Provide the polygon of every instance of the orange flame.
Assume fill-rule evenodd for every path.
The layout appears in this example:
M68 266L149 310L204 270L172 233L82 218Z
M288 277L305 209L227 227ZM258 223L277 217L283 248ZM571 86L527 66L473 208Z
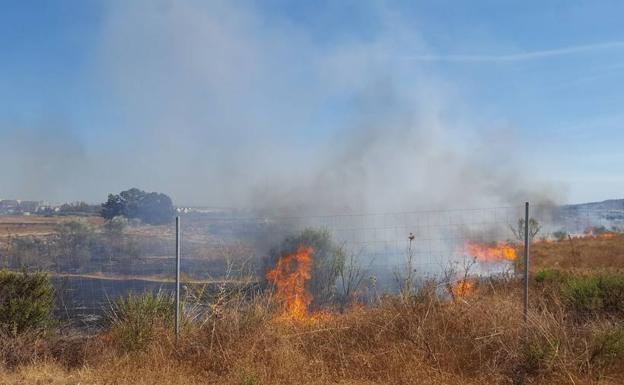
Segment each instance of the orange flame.
M453 295L457 300L457 298L466 297L470 295L474 292L474 284L471 280L467 279L462 279L453 285L451 289Z
M467 255L476 258L477 262L489 262L512 261L516 259L516 249L511 245L503 242L482 244L473 242L469 242L465 244L463 251Z
M593 231L589 230L582 234L570 235L569 234L569 238L573 239L586 240L607 240L616 238L618 234L614 232L611 232L597 233Z
M592 230L594 229L589 229L580 238L585 239L612 239L616 237L616 234L613 232L599 232Z
M278 318L302 320L306 318L308 314L308 307L312 300L312 297L305 287L306 282L311 278L311 274L313 247L308 247L300 246L296 252L282 256L277 262L276 266L266 274L267 280L276 286L276 298L283 303L282 315Z

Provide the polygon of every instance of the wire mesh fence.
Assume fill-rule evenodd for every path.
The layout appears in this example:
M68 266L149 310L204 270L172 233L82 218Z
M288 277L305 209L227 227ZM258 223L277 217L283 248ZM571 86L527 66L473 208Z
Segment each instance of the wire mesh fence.
M362 279L362 291L381 293L397 293L408 276L417 283L434 278L443 285L449 286L465 280L468 275L474 279L502 274L521 274L524 222L524 205L515 206L449 210L430 210L390 213L371 213L340 215L274 216L246 216L231 212L191 213L181 214L182 228L181 276L183 284L211 284L232 278L231 266L237 264L261 282L269 265L276 261L270 257L282 253L284 242L296 242L306 230L327 234L334 251L339 250L344 262L357 266ZM87 324L99 321L103 311L111 302L132 292L173 290L175 279L175 230L173 225L157 227L128 224L123 228L69 224L64 224L58 232L37 238L7 235L0 255L2 266L12 269L28 268L48 271L57 293L57 315L63 320ZM607 239L624 231L624 207L620 201L611 205L607 202L601 205L545 206L532 206L529 232L533 243L567 241L590 238ZM339 283L334 281L335 290L341 290Z

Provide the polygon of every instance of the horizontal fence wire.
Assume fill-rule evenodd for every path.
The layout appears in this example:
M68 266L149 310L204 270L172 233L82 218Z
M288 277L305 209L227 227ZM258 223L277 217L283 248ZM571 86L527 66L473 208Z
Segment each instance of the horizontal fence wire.
M368 281L374 280L378 291L398 292L397 279L409 269L420 279L439 279L441 286L460 283L462 271L470 267L470 276L485 277L516 272L523 245L521 227L524 205L502 207L331 215L272 216L268 215L238 215L234 213L182 213L182 259L181 266L183 283L213 284L231 278L231 265L245 265L256 281L261 281L271 255L278 253L287 238L294 239L307 229L326 232L334 245L359 266ZM26 260L29 268L48 271L57 293L57 314L67 320L87 323L101 319L104 312L117 299L135 293L173 290L175 274L175 249L174 226L147 227L130 225L121 233L111 233L99 228L90 228L88 234L71 234L77 245L67 245L68 239L50 237L48 241L28 243L27 238L11 239L0 256L1 265L10 269L22 269ZM552 241L558 238L572 239L611 233L624 231L624 207L533 205L530 217L536 221L534 242Z

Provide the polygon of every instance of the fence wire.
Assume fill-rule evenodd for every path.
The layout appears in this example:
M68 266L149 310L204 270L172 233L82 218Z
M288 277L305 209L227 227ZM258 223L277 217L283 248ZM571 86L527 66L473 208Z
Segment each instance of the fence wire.
M397 279L409 271L420 279L429 278L445 279L450 283L463 279L457 272L469 264L471 276L486 276L514 272L521 253L523 205L472 209L415 211L411 212L305 216L248 216L225 212L181 214L182 228L182 258L181 267L183 282L214 282L229 278L231 264L247 264L248 270L261 280L269 256L278 253L285 240L290 237L294 239L307 229L326 232L335 246L352 262L360 266L367 280L374 280L377 291L396 292L401 286ZM175 275L175 237L173 225L152 228L130 225L122 232L108 229L68 229L64 235L45 242L9 237L0 255L2 266L11 269L29 268L48 271L57 292L57 314L66 320L87 323L99 320L104 309L117 299L133 292L173 290ZM531 232L536 231L533 242L624 232L624 207L621 202L612 204L572 206L533 206L531 213Z

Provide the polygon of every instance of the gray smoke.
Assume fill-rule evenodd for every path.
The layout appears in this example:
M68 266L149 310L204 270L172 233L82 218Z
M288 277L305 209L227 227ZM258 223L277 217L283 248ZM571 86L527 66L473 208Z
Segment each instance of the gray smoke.
M79 179L83 182L89 171L88 158L85 149L77 135L61 123L53 120L47 120L34 125L26 125L19 122L5 123L0 126L0 194L0 198L27 199L58 199L75 196L84 193L89 187L74 184L74 180Z
M251 6L228 2L111 1L88 71L90 88L100 90L115 115L114 124L98 130L105 141L82 141L77 134L47 125L23 131L8 126L0 128L3 164L13 166L1 168L0 196L38 199L104 201L106 194L134 186L170 194L177 204L244 207L262 211L307 213L356 211L361 212L518 204L527 199L545 201L560 199L559 193L544 183L531 180L518 168L512 128L494 125L486 132L475 129L457 111L458 101L451 86L438 77L432 65L402 60L402 54L428 50L420 35L390 9L379 6L374 36L364 39L347 36L332 42L320 41L301 26L278 16L270 17Z

